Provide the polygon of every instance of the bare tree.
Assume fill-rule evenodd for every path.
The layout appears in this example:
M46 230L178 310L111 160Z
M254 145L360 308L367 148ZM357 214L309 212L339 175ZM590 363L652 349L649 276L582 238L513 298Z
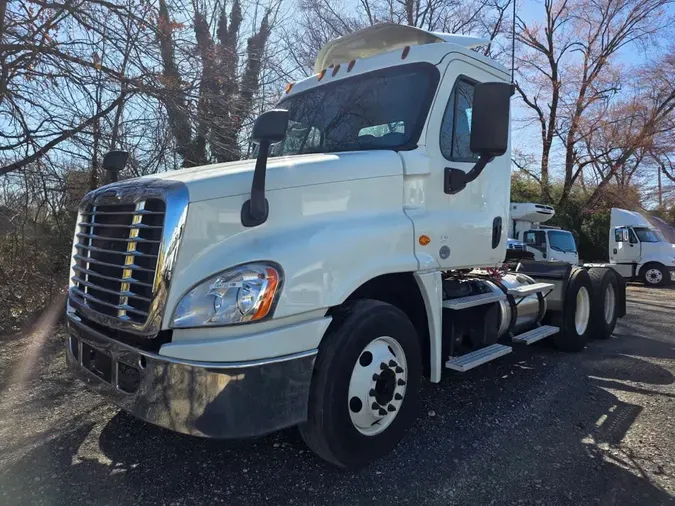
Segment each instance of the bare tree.
M541 140L541 162L540 177L543 199L551 201L549 183L554 144L560 144L564 184L560 202L564 202L588 161L581 160L588 136L598 128L590 118L600 118L598 111L607 108L610 101L621 90L621 77L617 60L618 52L630 44L644 43L669 24L664 9L669 0L544 0L544 22L530 24L520 19L518 23L518 41L525 49L518 58L519 68L518 92L537 122Z
M267 9L255 31L247 39L245 63L240 64L239 46L244 18L240 1L234 0L228 12L225 4L193 2L191 29L194 39L194 46L182 39L179 44L178 23L172 19L167 0L160 0L157 31L162 60L164 89L157 97L165 104L176 143L176 150L183 159L183 166L235 160L241 157L239 136L245 121L252 113L259 90L260 78L266 46L270 35L273 9ZM188 52L196 53L199 59L191 58L188 65L181 65L177 55Z

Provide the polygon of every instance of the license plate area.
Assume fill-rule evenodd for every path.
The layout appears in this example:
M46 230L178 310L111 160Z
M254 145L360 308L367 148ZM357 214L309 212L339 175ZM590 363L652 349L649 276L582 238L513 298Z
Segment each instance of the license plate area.
M103 380L109 383L113 384L113 361L110 355L82 341L82 366Z

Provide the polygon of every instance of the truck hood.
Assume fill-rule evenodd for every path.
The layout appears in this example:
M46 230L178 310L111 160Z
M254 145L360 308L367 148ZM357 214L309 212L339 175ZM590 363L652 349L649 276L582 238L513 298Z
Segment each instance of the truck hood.
M400 155L392 151L362 151L328 154L312 154L270 158L267 165L266 180L266 190L271 191L302 186L307 186L334 182L400 175L404 172ZM153 180L160 179L184 183L188 189L191 202L238 195L244 195L250 192L255 160L246 160L234 162L201 166L162 173L144 177L140 180Z
M665 242L661 242L649 243L645 242L641 244L642 248L642 255L644 256L648 254L651 255L656 255L663 256L667 260L672 260L675 256L675 244Z

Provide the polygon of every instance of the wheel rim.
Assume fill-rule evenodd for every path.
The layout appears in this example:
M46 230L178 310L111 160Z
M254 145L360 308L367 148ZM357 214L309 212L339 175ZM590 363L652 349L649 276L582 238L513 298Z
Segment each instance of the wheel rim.
M651 283L652 284L657 284L661 282L663 278L663 274L660 270L655 268L651 268L646 271L646 275L645 275L647 282Z
M372 341L364 348L356 362L350 379L348 395L348 408L353 425L362 435L373 436L382 432L391 424L398 414L405 397L407 378L407 362L402 346L393 338L384 335Z
M590 313L590 298L589 293L586 287L581 287L578 292L576 298L575 326L578 334L583 335L587 329Z
M604 315L606 323L611 324L614 316L614 310L616 301L616 297L614 288L611 283L607 285L604 303Z

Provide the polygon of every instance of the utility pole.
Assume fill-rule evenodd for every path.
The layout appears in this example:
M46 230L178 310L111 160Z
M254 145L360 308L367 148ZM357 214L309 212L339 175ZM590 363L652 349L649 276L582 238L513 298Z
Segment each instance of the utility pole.
M658 167L657 172L658 170L658 205L660 209L663 206L662 193L662 184L661 167Z

